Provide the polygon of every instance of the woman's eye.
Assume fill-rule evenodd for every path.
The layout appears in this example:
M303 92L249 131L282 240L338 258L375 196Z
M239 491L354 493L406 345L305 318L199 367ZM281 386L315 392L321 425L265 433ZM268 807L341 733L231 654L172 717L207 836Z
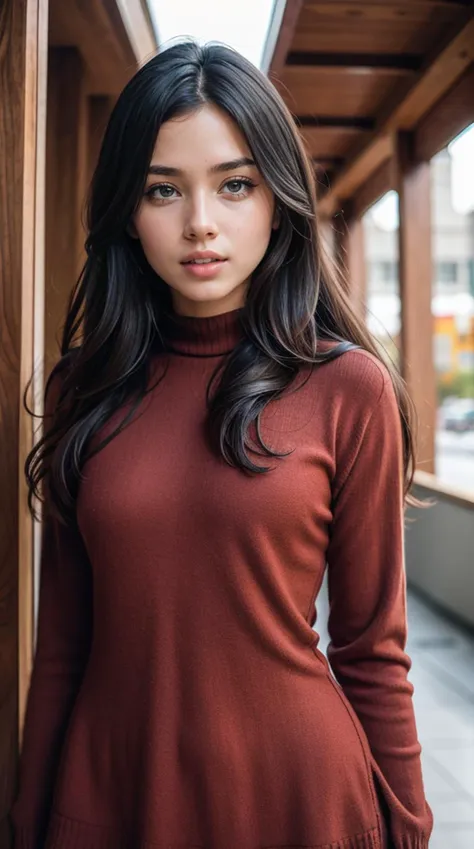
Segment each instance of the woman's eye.
M147 190L146 194L153 199L158 200L166 200L172 197L172 192L176 191L172 185L166 184L159 184L151 187Z
M232 179L224 185L228 187L231 194L246 194L250 188L254 187L255 185L251 180L245 179ZM243 187L245 191L239 191Z
M235 178L226 182L223 187L229 194L239 197L245 197L256 184L247 178ZM148 188L145 195L154 201L160 202L175 198L174 194L177 190L172 185L163 183L164 184L156 184Z

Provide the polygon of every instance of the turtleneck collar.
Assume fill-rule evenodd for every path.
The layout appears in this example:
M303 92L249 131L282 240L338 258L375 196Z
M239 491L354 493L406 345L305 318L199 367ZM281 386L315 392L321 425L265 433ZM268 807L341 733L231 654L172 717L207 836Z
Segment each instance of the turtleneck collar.
M172 311L167 313L162 332L167 348L179 354L198 357L209 357L230 353L243 336L243 330L240 319L244 308L239 308L216 315L207 317L184 316Z

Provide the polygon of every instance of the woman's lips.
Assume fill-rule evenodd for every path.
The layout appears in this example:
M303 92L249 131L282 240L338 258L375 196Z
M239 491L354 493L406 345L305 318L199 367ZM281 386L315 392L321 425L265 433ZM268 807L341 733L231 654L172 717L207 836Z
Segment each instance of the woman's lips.
M200 279L204 279L211 278L218 274L227 261L228 260L217 260L206 263L194 263L190 262L186 263L182 263L184 269L191 275Z

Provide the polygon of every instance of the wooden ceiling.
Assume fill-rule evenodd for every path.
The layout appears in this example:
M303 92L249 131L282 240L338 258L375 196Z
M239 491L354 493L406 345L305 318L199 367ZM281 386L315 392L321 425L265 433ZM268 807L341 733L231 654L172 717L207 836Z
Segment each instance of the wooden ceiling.
M86 74L86 88L90 95L117 96L139 66L156 52L157 44L146 0L66 0L49 0L49 47L75 47L83 58Z
M412 129L474 63L474 0L328 0L287 0L267 66L269 75L298 121L320 181L321 209L328 214L334 212L340 202L352 196L367 178L391 156L394 131Z

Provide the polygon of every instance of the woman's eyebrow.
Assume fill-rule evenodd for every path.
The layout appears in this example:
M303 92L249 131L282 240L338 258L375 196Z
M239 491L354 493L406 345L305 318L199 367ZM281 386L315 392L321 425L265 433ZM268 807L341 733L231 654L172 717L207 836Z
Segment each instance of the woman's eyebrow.
M236 159L214 165L209 169L209 173L219 173L234 170L245 166L252 167L256 167L256 164L254 160L248 157L241 157ZM183 176L183 171L177 168L156 164L151 164L148 169L148 173L151 174L169 176Z

